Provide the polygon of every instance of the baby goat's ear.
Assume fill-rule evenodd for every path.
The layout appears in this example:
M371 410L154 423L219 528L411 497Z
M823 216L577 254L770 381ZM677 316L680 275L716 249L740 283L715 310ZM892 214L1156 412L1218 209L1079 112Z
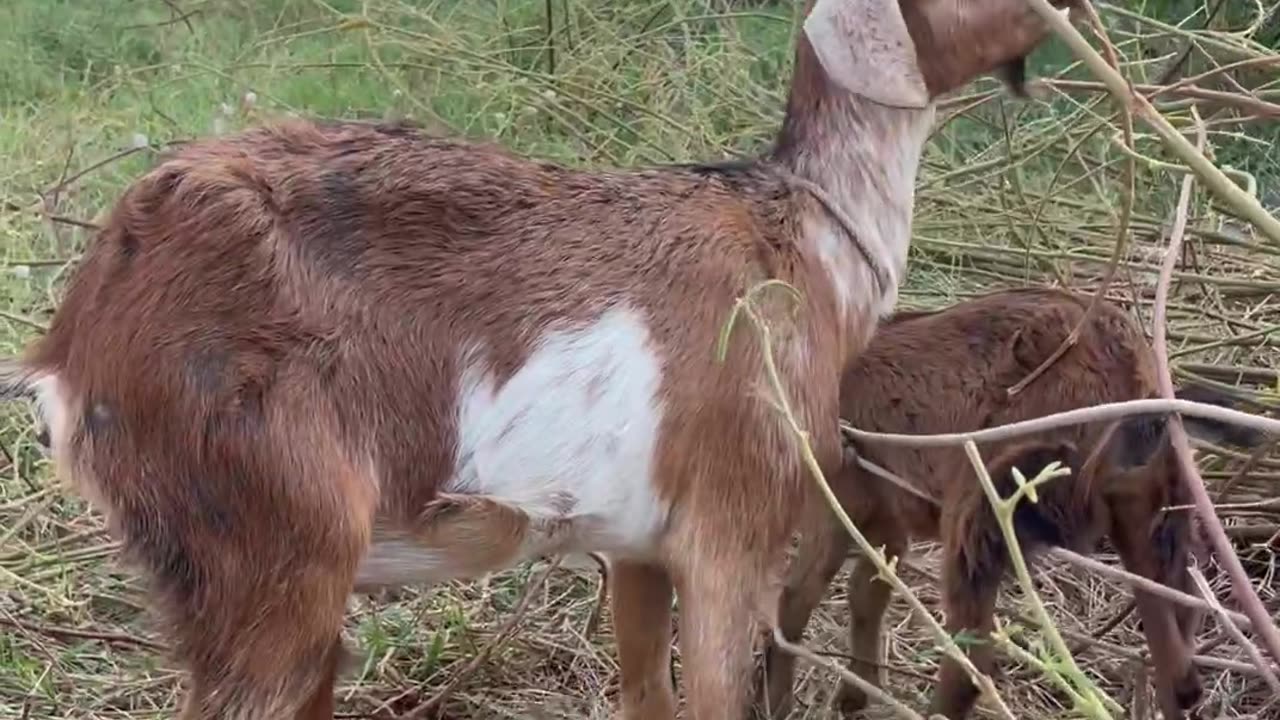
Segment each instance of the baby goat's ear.
M1144 466L1151 462L1156 453L1168 442L1168 427L1166 415L1152 413L1131 416L1120 421L1105 450L1107 461L1115 468L1127 470Z
M803 26L805 34L825 72L831 81L848 91L884 105L915 108L925 108L930 98L918 61L917 51L899 7L899 0L818 0Z
M1198 439L1221 446L1232 446L1243 449L1253 449L1269 441L1268 435L1253 429L1225 422L1183 415L1183 425L1189 435ZM1238 403L1228 394L1203 385L1189 384L1176 389L1175 398L1214 405L1221 407L1236 409Z

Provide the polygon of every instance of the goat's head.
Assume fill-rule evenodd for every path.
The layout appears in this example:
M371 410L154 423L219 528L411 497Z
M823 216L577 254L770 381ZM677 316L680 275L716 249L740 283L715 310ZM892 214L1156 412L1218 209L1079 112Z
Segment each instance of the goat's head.
M1056 459L1070 468L1075 478L1044 490L1034 517L1054 520L1062 541L1091 543L1108 532L1128 571L1185 592L1193 592L1187 566L1192 537L1189 512L1167 507L1184 502L1174 454L1168 441L1166 417L1152 415L1128 418L1104 429L1086 458L1069 441L1031 440L1011 446L988 465L991 477L1005 496L1015 487L1010 470L1016 465L1028 478ZM1166 718L1181 719L1200 702L1203 686L1192 663L1193 641L1202 616L1139 590L1137 596L1139 613L1155 667L1155 683L1159 705ZM1020 535L1032 533L1037 526L1019 527Z
M816 0L804 24L805 33L828 77L844 89L883 104L904 107L925 107L932 98L961 86L983 74L1001 70L1007 83L1017 75L1008 68L1021 68L1023 60L1049 34L1047 23L1023 0ZM1060 8L1073 0L1054 0Z
M1197 543L1191 495L1169 436L1169 416L1160 415L1133 416L1116 424L1114 431L1096 450L1089 463L1097 463L1089 491L1101 493L1114 516L1111 535L1124 557L1123 544L1130 547L1126 564L1139 563L1129 568L1184 593L1197 594L1187 567ZM1145 599L1139 593L1139 608L1156 667L1157 698L1165 718L1183 718L1198 705L1204 689L1192 661L1194 644L1205 614L1202 610ZM1265 440L1263 435L1204 418L1186 419L1183 426L1190 436L1205 440L1254 448ZM1194 398L1220 405L1231 405L1228 399L1207 391ZM1190 391L1179 391L1184 398Z

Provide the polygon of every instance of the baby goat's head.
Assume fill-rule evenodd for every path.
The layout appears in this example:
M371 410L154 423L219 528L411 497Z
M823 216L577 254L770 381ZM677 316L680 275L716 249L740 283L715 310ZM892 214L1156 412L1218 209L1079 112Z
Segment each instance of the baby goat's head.
M888 106L925 107L932 98L957 88L984 74L996 72L1018 92L1023 61L1049 33L1048 24L1023 0L816 0L804 24L805 33L829 79L849 91ZM1052 0L1055 6L1064 9L1074 0Z

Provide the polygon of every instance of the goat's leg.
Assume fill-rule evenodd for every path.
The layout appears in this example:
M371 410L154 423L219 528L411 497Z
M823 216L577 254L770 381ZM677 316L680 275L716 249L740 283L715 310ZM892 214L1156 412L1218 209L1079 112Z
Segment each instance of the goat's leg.
M944 513L941 526L944 545L942 576L942 600L946 617L945 628L953 636L964 631L970 638L960 645L979 673L990 675L994 665L994 650L990 636L994 628L994 612L1002 575L1007 564L1007 552L992 514ZM929 716L940 714L952 720L960 720L968 714L980 693L960 664L948 657L941 661L939 681L928 712Z
M297 714L297 720L331 720L334 713L334 689L339 670L339 666L345 654L340 641L334 643L333 648L324 662L328 666L320 670L320 683L313 692L310 702Z
M621 674L621 715L624 720L655 720L674 719L676 712L676 702L671 674L672 612L673 585L666 569L655 565L610 559L611 603Z
M780 597L779 610L779 628L788 641L799 642L812 614L823 598L832 579L842 566L851 541L844 529L837 524L833 515L828 512L827 526L803 532ZM766 691L762 702L758 701L760 711L774 717L786 717L792 703L795 660L791 655L777 648L770 637L765 639L766 647L764 657L764 681L758 689Z
M183 720L251 720L270 718L291 718L295 720L330 720L333 715L333 690L337 669L340 627L349 584L342 583L341 576L325 577L331 569L319 564L305 571L311 578L293 577L278 584L256 584L228 594L225 604L195 612L169 612L175 621L180 657L191 672L190 685L179 717Z
M1198 704L1203 692L1201 682L1192 661L1193 650L1180 627L1177 609L1172 603L1144 590L1134 589L1135 599L1154 666L1157 697L1164 717L1168 719L1182 718ZM1184 590L1189 588L1191 582L1178 577L1186 575L1185 554L1178 553L1166 558L1170 551L1153 543L1150 532L1153 517L1140 502L1113 503L1113 519L1110 536L1126 569L1143 577L1167 584L1182 585Z
M146 569L157 605L170 629L176 658L191 674L180 720L331 720L333 713L333 687L341 656L340 634L347 599L353 587L357 567L368 546L377 497L370 475L346 457L322 415L309 407L295 409L281 402L268 417L267 431L200 466L190 464L190 456L164 446L152 452L151 461L174 473L165 492L130 498L131 485L121 478L104 479L115 523L124 533L125 545ZM94 448L93 460L97 477L142 463L112 461L133 448L101 444ZM291 422L303 416L311 422Z
M669 557L679 596L679 637L688 716L691 720L743 720L750 709L754 673L753 652L765 629L775 625L789 528L764 514L764 508L752 508L752 516L763 520L753 525L724 515L722 505L713 511L690 511L691 520L673 534Z
M891 586L878 577L878 570L872 561L865 557L858 557L847 583L847 601L850 618L849 634L851 658L849 664L850 670L877 687L882 687L884 679L882 669L879 665L883 643L883 620L891 595ZM864 691L852 685L842 683L837 696L837 704L842 715L851 715L867 706L868 698ZM881 539L871 539L874 544L883 544L886 557L903 557L907 540L900 534L882 527Z
M679 638L681 643L683 676L689 719L694 720L744 719L748 712L753 672L752 652L753 643L760 633L759 589L765 584L765 574L759 563L728 557L719 562L695 562L682 572L679 586L680 614ZM776 595L772 607L776 613Z

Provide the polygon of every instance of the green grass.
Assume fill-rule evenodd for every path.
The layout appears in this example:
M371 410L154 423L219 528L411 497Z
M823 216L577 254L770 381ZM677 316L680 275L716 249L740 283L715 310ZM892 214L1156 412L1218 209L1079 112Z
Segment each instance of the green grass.
M498 142L521 152L573 165L602 166L713 159L756 152L768 143L780 118L798 10L789 2L739 3L727 14L718 0L174 0L7 0L0 15L0 354L14 354L48 321L69 266L89 238L85 231L34 212L42 201L59 217L91 223L166 145L292 114L348 118L413 118L433 130ZM1084 288L1095 286L1114 241L1123 155L1109 142L1115 106L1097 94L1079 94L1046 103L1016 103L997 96L960 116L944 110L922 172L907 304L939 304L983 288L1061 279ZM135 579L117 567L99 520L74 493L63 493L34 449L27 410L14 407L0 415L0 618L0 718L169 717L178 680L167 659L144 645L156 638ZM356 602L347 630L362 652L339 696L343 710L366 713L386 701L403 710L444 684L498 631L518 601L530 569L518 568L480 583L452 585L434 593L406 592L384 603ZM610 638L580 636L597 582L593 575L560 571L522 622L521 632L459 688L450 717L604 717L617 681ZM1234 338L1280 323L1268 300L1280 283L1280 248L1230 223L1201 193L1192 230L1196 258L1177 290L1172 338L1183 355L1180 373L1236 385L1232 366L1276 366L1270 346ZM1116 289L1149 324L1153 267L1176 192L1176 174L1138 164L1133 238ZM1212 136L1218 160L1254 174L1265 202L1280 205L1280 151L1261 149L1280 138L1279 122L1226 125ZM1134 80L1150 81L1186 39L1145 31L1106 15ZM1253 706L1247 682L1230 675L1215 690L1219 709L1243 713ZM915 636L894 660L927 679L935 669L928 642ZM1042 688L1009 684L1010 703L1054 717L1053 700ZM805 678L800 694L814 705L796 717L821 717L831 682L822 674ZM1038 72L1059 73L1072 59L1053 41L1033 57ZM1066 624L1088 633L1089 615L1069 589L1059 594ZM1193 13L1200 3L1172 1L1137 8L1169 22ZM1094 658L1101 682L1116 691L1129 677L1122 663ZM838 614L818 622L814 643L841 649ZM918 707L929 682L894 675L895 691ZM1268 370L1237 391L1272 406ZM1236 484L1238 497L1277 495L1265 477ZM1276 80L1255 73L1240 80L1278 102ZM1238 465L1211 457L1209 479L1228 477ZM1275 47L1280 21L1274 18L1254 39ZM1156 140L1142 134L1138 150L1168 161ZM1195 52L1187 73L1209 68L1209 56ZM1249 21L1247 8L1223 18L1233 28ZM1187 128L1186 108L1170 107L1173 121ZM1141 646L1129 623L1118 642ZM985 79L964 92L984 92L996 86ZM175 7L191 15L175 22Z

